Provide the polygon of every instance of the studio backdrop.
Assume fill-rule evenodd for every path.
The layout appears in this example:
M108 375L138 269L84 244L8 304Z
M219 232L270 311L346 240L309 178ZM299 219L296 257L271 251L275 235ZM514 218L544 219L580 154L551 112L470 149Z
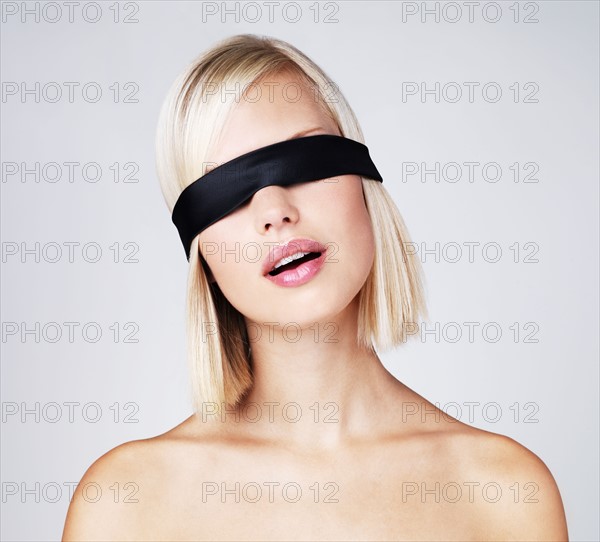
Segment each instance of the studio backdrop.
M429 320L401 347L379 354L395 377L462 422L515 439L539 456L553 473L563 497L571 540L598 540L598 42L599 4L592 1L478 2L333 1L327 2L2 2L1 281L2 541L44 541L60 539L71 494L91 462L120 443L159 435L191 414L185 347L185 288L188 264L156 178L154 140L159 110L171 82L198 54L230 35L248 33L285 39L319 64L345 95L358 117L372 157L404 219L425 273Z

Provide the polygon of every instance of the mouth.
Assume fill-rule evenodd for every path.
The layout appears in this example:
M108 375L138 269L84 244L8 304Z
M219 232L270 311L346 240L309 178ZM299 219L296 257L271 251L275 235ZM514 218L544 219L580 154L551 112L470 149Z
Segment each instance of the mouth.
M278 286L299 286L311 280L323 267L328 247L314 240L305 238L295 238L283 244L271 248L262 268L263 276Z
M268 275L272 276L276 276L283 272L294 269L307 262L319 258L322 254L322 252L307 252L309 253L299 252L289 257L283 258L280 262L275 265Z

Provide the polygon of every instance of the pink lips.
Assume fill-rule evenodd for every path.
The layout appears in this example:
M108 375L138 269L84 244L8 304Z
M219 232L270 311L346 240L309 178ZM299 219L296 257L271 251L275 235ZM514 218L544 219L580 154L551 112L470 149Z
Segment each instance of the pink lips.
M318 272L324 263L327 247L316 241L311 239L301 238L292 239L282 245L271 247L267 258L263 261L262 270L263 276L279 286L284 286L289 287L302 285L312 279ZM317 258L304 262L293 269L285 270L274 276L268 274L282 258L291 256L299 252L319 252L322 254Z

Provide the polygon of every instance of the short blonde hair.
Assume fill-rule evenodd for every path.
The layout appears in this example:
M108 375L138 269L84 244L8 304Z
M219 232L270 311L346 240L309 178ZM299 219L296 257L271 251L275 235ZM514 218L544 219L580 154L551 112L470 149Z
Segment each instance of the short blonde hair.
M160 112L156 137L156 165L162 192L171 213L179 195L186 187L205 173L203 166L229 113L247 89L266 77L285 71L292 73L313 91L322 110L336 122L342 136L364 143L363 134L353 111L335 84L312 60L287 42L267 36L240 34L221 41L194 60L176 79L169 90ZM408 322L412 332L420 316L427 317L421 264L414 254L405 249L410 241L408 231L398 210L383 184L362 177L363 194L374 232L375 254L373 266L359 294L359 314L357 344L370 349L388 349L406 342ZM194 410L199 413L205 403L235 406L251 388L253 380L248 334L243 317L226 299L216 284L208 283L206 262L199 252L197 235L191 244L187 288L187 355L190 366ZM335 89L335 100L327 100L330 89Z

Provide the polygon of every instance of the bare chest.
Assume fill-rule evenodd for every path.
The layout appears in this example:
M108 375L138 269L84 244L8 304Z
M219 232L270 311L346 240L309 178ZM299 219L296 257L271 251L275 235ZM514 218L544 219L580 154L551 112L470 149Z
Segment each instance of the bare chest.
M215 472L183 479L166 481L160 494L155 488L142 505L139 525L145 539L154 540L369 540L475 540L479 538L474 504L467 499L457 499L456 486L432 476L424 480L416 470L413 474L405 470L392 469L383 465L357 471L356 466L340 465L336 468L281 469L247 468L245 472Z

